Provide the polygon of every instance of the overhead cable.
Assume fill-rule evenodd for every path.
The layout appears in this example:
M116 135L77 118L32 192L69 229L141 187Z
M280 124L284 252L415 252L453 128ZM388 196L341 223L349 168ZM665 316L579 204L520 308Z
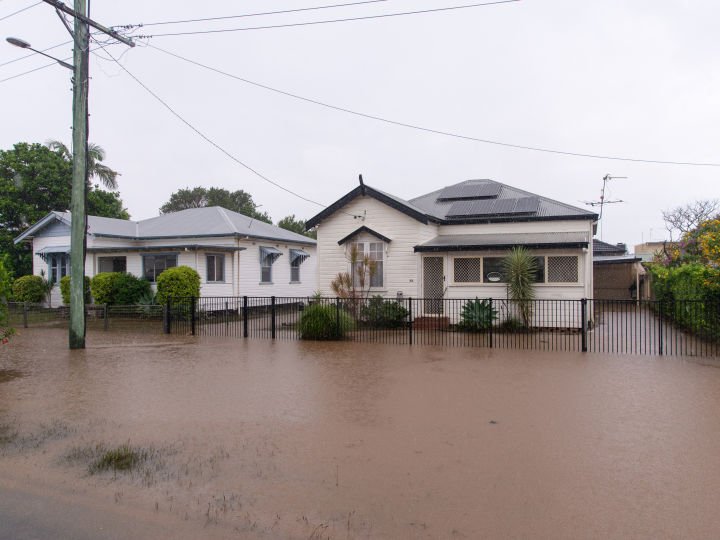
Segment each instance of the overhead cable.
M145 39L161 37L212 34L246 31L274 29L315 25L377 19L402 16L432 13L463 9L514 3L519 2L523 0L498 0L487 2L411 11L382 14L316 21L247 27L192 31L159 33L148 35L144 35L136 36L137 39Z
M720 167L720 163L711 162L675 161L669 160L649 159L601 154L577 152L525 145L466 135L404 122L346 108L296 94L244 78L202 63L153 45L149 43L149 47L179 59L219 74L256 87L288 97L337 111L372 120L392 125L454 138L509 148L583 158L668 165L700 166L705 167Z

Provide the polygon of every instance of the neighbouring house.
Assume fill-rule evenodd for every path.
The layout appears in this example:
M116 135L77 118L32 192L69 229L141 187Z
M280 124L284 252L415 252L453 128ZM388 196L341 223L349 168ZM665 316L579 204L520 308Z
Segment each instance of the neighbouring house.
M593 298L597 300L631 300L644 298L645 270L641 263L641 259L635 255L628 254L626 244L610 244L594 238L593 247L594 289Z
M349 251L354 247L377 262L377 273L372 279L370 294L391 298L412 296L431 299L508 298L502 270L502 259L514 246L524 246L536 256L539 270L536 275L536 294L538 299L579 299L592 297L593 287L592 240L598 216L594 213L489 179L464 181L409 200L386 193L363 183L306 222L306 227L317 227L318 271L318 287L325 296L331 294L330 284L340 271L353 273L349 260ZM443 302L424 302L426 311L441 310Z
M148 279L154 285L157 277L167 268L184 265L194 269L201 275L201 296L309 296L317 289L316 254L315 240L220 207L189 209L144 220L134 221L88 216L85 274L90 277L102 272L126 272ZM51 212L16 238L14 243L31 242L33 251L33 272L39 275L42 271L54 284L69 273L71 213L67 212ZM52 305L60 305L62 301L57 285L52 292Z
M650 242L643 242L645 243L635 245L634 250L636 256L640 258L644 262L654 262L655 257L664 258L673 250L678 248L679 244L678 242L668 241L654 241Z

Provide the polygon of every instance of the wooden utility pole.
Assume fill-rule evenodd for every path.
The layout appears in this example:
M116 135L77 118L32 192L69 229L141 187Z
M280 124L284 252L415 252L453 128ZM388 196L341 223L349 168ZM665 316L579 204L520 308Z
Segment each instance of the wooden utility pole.
M59 0L42 0L57 10L73 16L74 62L73 95L73 167L71 201L70 307L69 349L85 349L86 321L84 293L87 219L86 210L87 182L88 112L89 70L89 26L95 28L134 48L132 41L88 18L87 0L74 0L74 11Z
M84 283L86 223L87 155L88 131L89 50L89 26L79 16L86 17L86 0L74 0L74 10L77 15L74 19L74 68L73 91L73 157L71 207L70 306L69 345L70 349L80 349L85 348L86 325Z

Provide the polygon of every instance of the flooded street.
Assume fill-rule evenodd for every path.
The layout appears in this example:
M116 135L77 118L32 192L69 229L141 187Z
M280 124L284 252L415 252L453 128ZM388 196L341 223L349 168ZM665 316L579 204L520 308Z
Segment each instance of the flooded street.
M16 537L29 520L56 527L53 538L82 536L73 526L89 532L87 538L158 538L158 530L173 538L399 539L404 538L715 538L720 527L720 370L718 364L686 362L679 358L610 356L575 353L249 340L90 332L86 351L69 351L64 329L24 329L0 350L0 538ZM125 445L142 450L143 460L133 471L90 471L91 460L103 450ZM72 509L85 509L86 523L68 518Z

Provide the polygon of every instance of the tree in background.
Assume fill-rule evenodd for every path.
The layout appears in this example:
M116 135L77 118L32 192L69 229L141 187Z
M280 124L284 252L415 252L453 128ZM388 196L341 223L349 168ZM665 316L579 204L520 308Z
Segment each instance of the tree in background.
M6 269L1 258L0 261L0 343L5 344L8 342L8 338L15 332L9 325L8 299L9 299L11 291L11 278L10 274Z
M250 194L242 190L231 192L223 188L206 188L199 186L194 188L185 188L173 193L168 201L160 207L160 213L164 214L192 208L219 206L227 209L267 223L272 223L270 216L265 212L257 211L258 206L253 200Z
M118 219L130 220L130 216L126 208L123 207L123 202L120 197L118 192L100 190L98 184L93 187L95 188L87 192L87 214L93 216L112 217Z
M117 177L120 174L102 163L106 157L106 153L102 147L94 143L88 143L87 158L88 184L91 177L99 179L105 188L114 191L118 191ZM72 164L72 153L65 144L57 140L48 140L45 145L51 150L55 151L67 161Z
M303 220L296 219L294 214L286 217L280 220L277 224L278 227L315 239L317 238L316 230L306 231L305 228L305 221Z
M714 217L716 218L720 217L720 201L717 199L700 200L662 212L662 216L665 223L666 228L673 239L673 232L678 232L681 236L689 233L700 226L700 224Z
M5 259L6 268L15 278L32 272L31 250L29 244L13 245L13 239L28 227L42 218L53 210L63 211L70 208L72 176L72 165L58 151L54 151L40 144L19 143L9 150L0 150L0 255L8 255ZM112 193L90 186L88 190L88 208L92 210L91 215L124 219L129 217L117 193Z

